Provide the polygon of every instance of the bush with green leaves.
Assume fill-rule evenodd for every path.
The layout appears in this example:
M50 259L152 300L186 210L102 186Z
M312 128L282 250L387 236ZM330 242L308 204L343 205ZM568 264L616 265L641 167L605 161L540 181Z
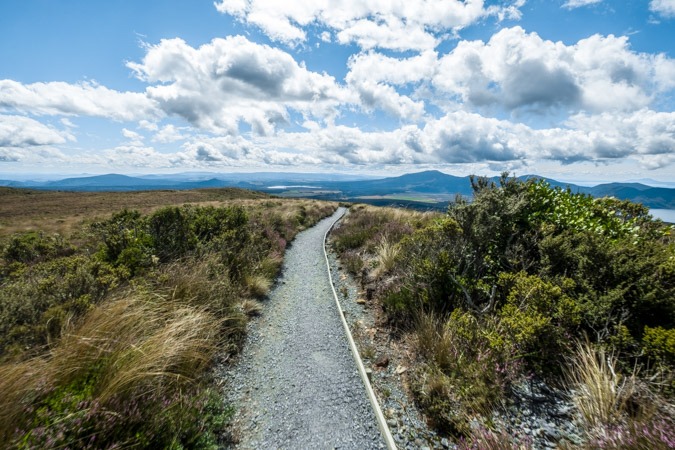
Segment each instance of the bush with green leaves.
M657 361L661 373L672 373L674 362L670 347L670 332L675 326L675 228L652 219L644 206L610 198L599 199L551 186L541 180L520 181L504 174L497 183L484 178L472 178L473 201L458 199L443 217L437 218L388 243L398 246L400 256L384 276L374 270L361 279L374 289L391 321L418 334L422 333L417 316L433 313L454 330L458 317L473 317L462 322L480 324L480 338L464 344L489 350L497 365L513 360L521 376L532 375L561 380L561 359L573 352L573 341L588 337L595 343L619 354L618 368L642 367L643 375L652 374ZM446 356L420 348L424 370L417 373L426 383L417 398L437 423L461 423L446 408L467 408L473 403L463 396L462 379L469 384L477 372L491 374L485 384L500 383L493 369L470 370L476 362L448 370L440 361L457 359L451 345ZM386 226L387 213L360 207L357 222L344 224L335 240L337 249L347 256L357 254L364 262L375 257L376 234ZM484 399L488 397L467 390L465 394ZM482 402L477 411L493 402ZM499 387L494 393L507 392ZM507 383L515 377L503 378Z

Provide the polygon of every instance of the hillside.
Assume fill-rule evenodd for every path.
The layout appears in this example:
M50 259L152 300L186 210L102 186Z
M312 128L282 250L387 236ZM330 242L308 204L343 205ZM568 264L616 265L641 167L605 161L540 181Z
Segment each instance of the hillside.
M163 206L190 204L215 204L236 199L261 199L270 198L267 194L247 190L228 188L220 189L140 191L134 192L83 192L36 190L0 187L0 237L19 231L37 230L45 232L53 232L68 233L82 222L111 214L122 209L134 209L146 213Z
M226 388L213 372L240 350L249 318L261 313L261 304L281 268L286 247L296 234L332 214L338 205L311 200L273 199L261 193L231 189L99 193L35 191L0 188L0 439L3 448L123 448L133 444L142 448L212 448L227 446L224 427L232 420L233 408L224 402Z
M469 198L472 194L470 177L458 177L435 170L430 170L393 177L373 179L356 176L332 174L300 173L255 173L223 174L201 173L137 177L114 174L71 178L41 183L0 181L0 184L45 190L90 191L125 191L170 189L175 190L232 187L262 191L286 197L304 197L331 200L361 201L378 205L394 205L415 207L423 209L443 209L459 195ZM586 193L598 197L609 196L641 203L651 208L675 209L675 189L649 186L639 183L611 183L588 187L558 181L543 177L553 187L570 188L572 192ZM543 178L536 175L526 175L517 178L524 180L531 178ZM499 177L493 177L489 180L496 182Z

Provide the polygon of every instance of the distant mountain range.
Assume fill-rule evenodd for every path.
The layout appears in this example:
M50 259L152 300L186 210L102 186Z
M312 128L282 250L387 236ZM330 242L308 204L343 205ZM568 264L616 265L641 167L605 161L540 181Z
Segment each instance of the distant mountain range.
M153 175L136 177L114 174L69 178L56 181L36 182L0 181L0 186L53 190L86 191L122 191L167 189L172 190L229 187L257 190L288 197L309 197L326 199L360 201L378 204L400 204L410 206L443 208L458 195L470 197L472 193L469 177L457 177L433 170L392 177L375 179L362 176L353 176L337 174L275 173L242 173L230 174L190 173L170 175ZM546 179L552 186L568 187L574 192L580 192L599 197L609 196L641 203L651 208L675 209L675 189L649 186L639 183L611 183L588 187ZM524 179L536 177L536 174L518 177Z

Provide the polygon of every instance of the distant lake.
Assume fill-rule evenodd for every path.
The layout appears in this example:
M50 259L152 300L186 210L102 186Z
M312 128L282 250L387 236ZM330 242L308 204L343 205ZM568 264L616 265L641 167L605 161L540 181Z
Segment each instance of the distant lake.
M656 218L658 218L666 222L671 223L675 223L675 210L669 209L650 209L650 214Z
M280 185L278 186L270 186L266 188L269 189L287 189L296 188L315 189L320 189L320 187L319 186L299 185Z

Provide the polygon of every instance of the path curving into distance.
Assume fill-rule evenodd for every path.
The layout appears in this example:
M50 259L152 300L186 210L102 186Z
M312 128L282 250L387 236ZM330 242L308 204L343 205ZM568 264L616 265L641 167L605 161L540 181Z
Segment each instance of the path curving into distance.
M265 304L262 316L250 325L246 344L237 363L227 374L231 388L229 400L236 408L234 435L239 439L238 449L306 449L310 448L331 449L373 449L386 448L349 346L334 298L326 267L323 246L324 235L334 222L345 213L342 207L331 217L323 220L313 227L298 234L285 255L282 273Z

